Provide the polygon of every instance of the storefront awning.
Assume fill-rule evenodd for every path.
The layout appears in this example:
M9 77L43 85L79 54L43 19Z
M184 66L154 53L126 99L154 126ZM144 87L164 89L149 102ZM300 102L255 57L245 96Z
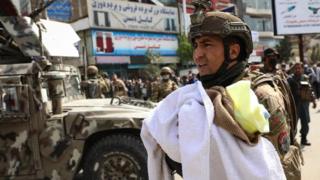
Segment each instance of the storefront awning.
M128 69L142 69L146 67L146 65L144 64L129 64L128 67Z
M161 57L158 61L152 62L155 64L168 64L179 63L179 61L178 57L174 56L161 56Z
M96 59L96 63L99 64L129 64L130 62L130 56L97 56L95 57Z

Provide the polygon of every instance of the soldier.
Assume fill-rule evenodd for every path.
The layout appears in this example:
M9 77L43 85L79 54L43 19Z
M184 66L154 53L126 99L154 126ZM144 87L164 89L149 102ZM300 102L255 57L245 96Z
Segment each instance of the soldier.
M105 97L112 97L112 84L110 78L109 80L109 76L108 73L104 72L103 72L101 76L101 77L104 81L106 86L105 95Z
M310 115L309 114L309 103L312 102L313 104L313 108L316 108L316 103L314 94L307 75L303 74L303 68L302 63L298 62L293 67L294 74L290 75L288 79L293 96L295 100L295 103L298 114L301 124L300 135L301 133L301 145L310 146L311 144L307 139L307 137L309 130Z
M113 92L113 96L128 96L128 91L127 87L126 87L124 82L120 79L118 77L116 74L113 74L112 77L112 84Z
M263 65L264 63L264 65L261 71L264 73L271 73L275 74L278 71L276 66L279 61L280 56L276 49L270 48L268 48L264 50Z
M93 65L89 65L87 70L88 78L89 79L81 83L82 87L83 88L85 92L86 98L104 98L107 91L107 87L103 79L99 78L98 75L98 71L99 71L97 67Z
M178 88L177 84L173 81L171 79L172 75L172 71L171 68L167 67L163 67L160 72L161 80L157 87L154 88L154 93L153 91L152 98L150 98L156 102L160 102L163 99L173 91L177 89Z
M157 102L158 92L160 82L160 78L161 77L158 76L154 77L153 82L152 80L150 87L151 85L150 90L150 100L154 102Z
M249 27L239 18L224 12L208 12L202 8L207 6L205 2L198 0L193 3L196 7L196 11L191 17L191 23L189 38L194 48L193 57L199 73L199 81L187 86L180 88L167 97L159 104L151 117L144 120L141 135L148 153L149 178L154 179L166 179L170 170L174 170L184 177L194 179L231 179L235 177L242 179L286 179L279 157L283 158L290 145L289 133L286 123L287 116L284 105L279 103L282 96L274 96L273 86L267 83L263 83L263 88L256 88L255 93L259 92L259 100L263 99L266 107L271 114L270 123L270 134L274 133L273 145L266 138L259 136L259 131L253 134L243 132L244 137L236 132L244 131L241 127L229 127L235 122L233 110L227 110L230 114L225 111L229 107L224 107L232 104L228 99L224 87L232 85L247 76L245 70L248 58L254 48ZM165 153L166 163L162 160ZM259 141L251 141L257 137ZM250 161L254 162L253 166L249 163ZM275 123L278 129L273 128ZM278 157L276 150L280 151ZM257 143L253 147L252 143ZM274 119L280 117L282 119Z

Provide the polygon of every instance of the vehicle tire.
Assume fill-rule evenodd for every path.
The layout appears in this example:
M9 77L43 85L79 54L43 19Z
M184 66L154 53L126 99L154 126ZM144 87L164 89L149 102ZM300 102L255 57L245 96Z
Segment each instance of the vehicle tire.
M116 135L112 135L104 138L100 140L91 147L88 152L84 157L83 170L83 176L85 180L148 180L147 165L147 154L143 144L141 140L137 137L129 135L123 134Z

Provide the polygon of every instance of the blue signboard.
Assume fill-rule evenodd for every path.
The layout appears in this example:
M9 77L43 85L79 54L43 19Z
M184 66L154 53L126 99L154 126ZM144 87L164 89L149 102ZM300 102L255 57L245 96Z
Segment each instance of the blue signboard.
M178 40L177 35L169 34L146 33L138 32L122 32L100 31L92 31L93 47L93 53L97 56L107 56L105 55L119 56L145 55L147 51L152 51L152 53L158 54L162 56L176 56L176 52L178 47Z
M70 1L71 0L57 0L47 8L47 13L49 18L53 20L61 21L65 22L69 22L71 18L72 14L72 5Z

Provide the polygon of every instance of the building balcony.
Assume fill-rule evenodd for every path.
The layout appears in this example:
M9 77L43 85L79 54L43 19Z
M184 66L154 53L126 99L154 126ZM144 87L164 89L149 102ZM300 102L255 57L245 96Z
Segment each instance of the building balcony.
M274 33L270 31L259 31L259 38L274 38Z
M259 31L259 38L270 39L268 38L278 39L282 39L285 37L283 36L275 36L273 32L271 31Z
M246 10L246 14L253 17L266 17L271 18L272 14L272 10L270 9L257 9L249 7L247 7Z

